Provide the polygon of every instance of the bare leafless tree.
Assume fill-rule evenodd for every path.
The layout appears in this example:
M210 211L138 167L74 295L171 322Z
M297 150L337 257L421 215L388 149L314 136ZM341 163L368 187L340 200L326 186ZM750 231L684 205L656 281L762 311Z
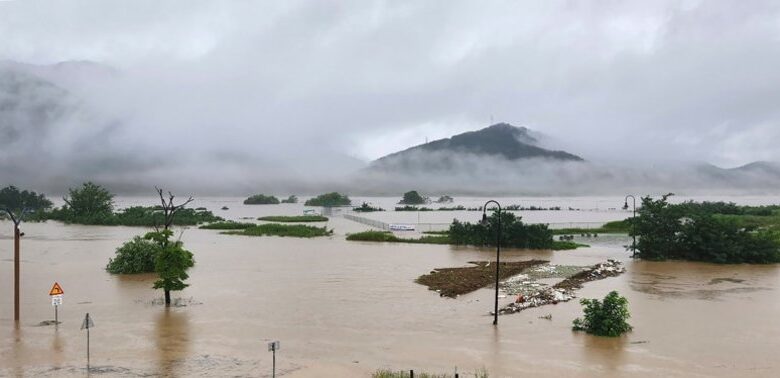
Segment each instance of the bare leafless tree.
M167 199L162 189L155 187L161 200L163 213L163 230L167 230L173 225L175 214L180 210L193 201L193 199L191 196L185 201L177 205L174 202L175 196L170 192L168 192ZM160 231L160 225L156 223L155 228L158 231Z

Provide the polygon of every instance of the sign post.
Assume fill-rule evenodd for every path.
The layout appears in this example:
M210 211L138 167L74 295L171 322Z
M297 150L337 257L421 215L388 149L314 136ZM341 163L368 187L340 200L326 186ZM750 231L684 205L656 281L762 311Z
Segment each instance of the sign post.
M55 309L55 327L57 327L59 323L58 320L58 306L62 305L64 292L60 285L56 281L50 290L49 294L51 297L52 305Z
M278 341L274 341L269 343L268 344L268 351L272 351L272 356L273 354L272 361L272 378L275 378L275 352L280 349L280 342Z
M87 312L86 315L83 321L81 326L81 330L87 329L87 369L89 372L90 360L90 354L89 333L89 329L95 326L90 316Z

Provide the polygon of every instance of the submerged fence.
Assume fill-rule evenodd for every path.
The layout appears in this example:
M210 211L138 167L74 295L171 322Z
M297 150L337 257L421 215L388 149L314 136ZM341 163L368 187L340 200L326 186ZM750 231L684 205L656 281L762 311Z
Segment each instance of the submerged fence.
M388 223L375 220L363 217L353 215L349 214L343 214L344 218L363 224L384 230L390 230Z

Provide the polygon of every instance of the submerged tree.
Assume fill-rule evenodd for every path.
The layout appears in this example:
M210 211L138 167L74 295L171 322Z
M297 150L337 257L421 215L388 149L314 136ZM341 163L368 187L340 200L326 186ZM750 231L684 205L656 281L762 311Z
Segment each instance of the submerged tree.
M612 291L601 302L597 299L583 299L579 302L584 306L584 317L573 320L573 330L578 331L584 331L590 334L599 336L616 337L632 330L632 326L627 323L627 319L630 318L627 299L619 295L617 291Z
M0 208L6 208L13 211L33 211L46 210L52 206L52 202L46 198L44 194L40 194L33 191L20 190L14 186L9 186L4 188L0 189Z
M166 199L162 189L156 188L162 204L163 223L155 226L156 231L148 233L145 238L155 242L161 247L155 259L155 270L160 277L154 284L154 289L163 289L165 297L165 306L171 306L170 291L181 291L189 285L183 282L189 277L186 271L194 265L193 253L183 248L183 243L179 240L172 241L173 232L169 229L173 224L176 213L193 201L192 196L178 206L174 202L175 196L169 192Z
M65 202L74 216L83 218L101 216L110 216L113 212L113 199L114 195L104 188L91 182L85 182L81 188L69 189L69 196L62 198Z
M165 305L170 306L171 300L170 295L170 291L178 291L182 290L188 286L184 281L188 278L187 270L195 265L193 255L190 251L183 249L183 243L179 240L170 240L174 233L168 229L162 229L164 230L147 233L145 238L153 241L159 245L160 249L155 259L155 270L158 274L159 278L154 284L154 289L164 289Z

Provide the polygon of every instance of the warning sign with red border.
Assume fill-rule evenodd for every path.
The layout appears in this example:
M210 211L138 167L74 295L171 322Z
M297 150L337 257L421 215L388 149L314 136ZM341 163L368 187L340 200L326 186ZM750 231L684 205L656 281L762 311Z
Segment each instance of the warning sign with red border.
M49 293L50 296L59 295L65 294L64 293L64 292L60 285L56 282L55 282Z

